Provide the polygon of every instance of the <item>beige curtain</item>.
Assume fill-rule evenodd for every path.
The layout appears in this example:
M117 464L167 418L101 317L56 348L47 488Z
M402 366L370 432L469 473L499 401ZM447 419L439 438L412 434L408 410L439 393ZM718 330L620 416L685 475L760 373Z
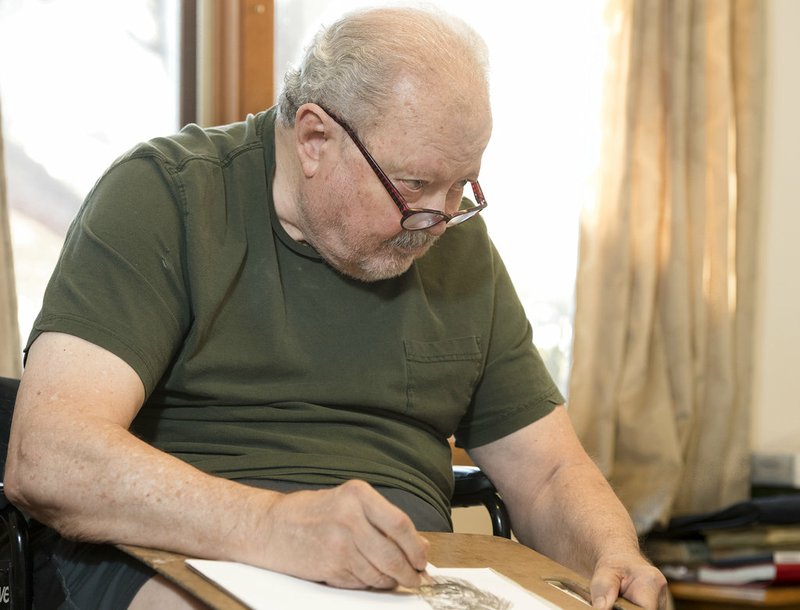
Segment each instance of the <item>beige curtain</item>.
M10 233L8 206L7 198L2 125L2 114L0 109L0 375L19 377L21 366L20 347L17 314L17 305L13 262Z
M582 219L569 411L581 438L630 511L640 533L676 514L713 510L749 496L749 438L753 309L758 226L763 64L763 6L760 0L611 0L608 19L613 28L604 125L606 131L598 200Z

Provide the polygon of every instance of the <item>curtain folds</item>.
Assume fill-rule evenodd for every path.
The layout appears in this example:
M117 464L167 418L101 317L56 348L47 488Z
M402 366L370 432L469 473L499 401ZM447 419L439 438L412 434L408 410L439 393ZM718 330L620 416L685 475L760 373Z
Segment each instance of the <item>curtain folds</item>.
M21 363L19 335L17 316L17 304L7 199L2 124L2 113L0 108L0 375L18 377L21 372Z
M673 515L713 510L749 496L749 447L751 363L760 176L762 117L764 10L760 0L611 0L608 19L612 27L611 60L606 84L605 133L598 200L582 215L569 412L581 439L609 479L642 533Z

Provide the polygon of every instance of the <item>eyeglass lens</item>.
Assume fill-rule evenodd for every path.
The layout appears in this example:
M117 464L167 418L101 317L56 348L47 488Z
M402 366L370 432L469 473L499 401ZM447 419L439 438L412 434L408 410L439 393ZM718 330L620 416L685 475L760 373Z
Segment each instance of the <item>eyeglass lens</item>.
M443 221L449 226L453 226L468 220L476 215L481 211L481 207L476 206L476 208L464 211L464 213L448 218L441 213L424 211L412 211L402 219L402 227L409 230L420 230L429 228Z

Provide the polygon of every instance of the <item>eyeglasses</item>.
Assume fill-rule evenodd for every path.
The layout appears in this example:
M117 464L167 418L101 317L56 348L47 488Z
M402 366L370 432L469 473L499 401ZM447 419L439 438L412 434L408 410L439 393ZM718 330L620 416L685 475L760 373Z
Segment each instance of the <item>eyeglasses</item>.
M474 217L487 206L482 190L477 180L469 180L475 197L476 205L456 211L454 214L447 214L441 211L422 208L412 208L378 164L357 136L355 132L347 123L325 108L321 107L333 120L345 130L377 176L402 214L401 225L404 229L411 231L424 230L434 226L444 221L448 227L460 224Z

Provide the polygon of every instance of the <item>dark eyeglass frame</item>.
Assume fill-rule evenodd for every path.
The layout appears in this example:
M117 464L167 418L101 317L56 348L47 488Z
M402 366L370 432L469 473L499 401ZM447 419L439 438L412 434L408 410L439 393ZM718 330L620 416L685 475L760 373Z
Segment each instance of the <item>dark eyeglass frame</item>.
M383 185L402 214L401 225L404 229L412 231L428 229L444 221L447 226L453 226L464 222L474 217L488 205L483 194L481 187L477 180L468 180L471 186L476 199L477 205L464 209L459 210L451 215L438 210L411 207L386 174L381 168L358 137L355 132L346 122L324 107L320 106L331 119L344 129L366 160Z

